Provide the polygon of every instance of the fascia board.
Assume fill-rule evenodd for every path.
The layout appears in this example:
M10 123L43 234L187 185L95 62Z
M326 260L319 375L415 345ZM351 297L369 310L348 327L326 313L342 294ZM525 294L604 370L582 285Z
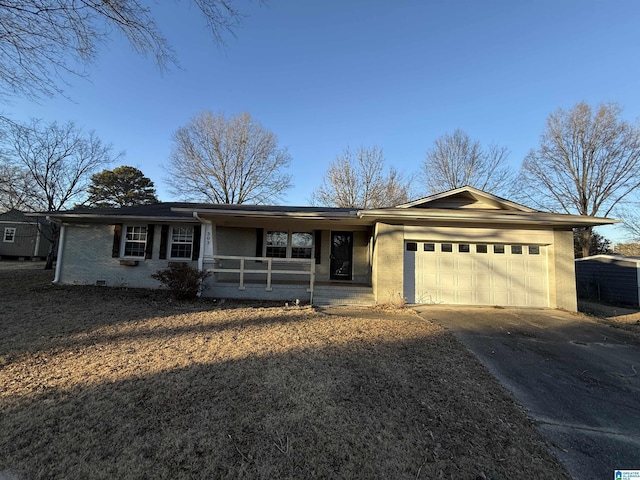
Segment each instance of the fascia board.
M620 221L608 218L533 212L535 213L519 212L508 212L502 211L494 213L485 211L481 213L477 211L439 211L435 210L423 211L403 210L401 212L389 210L369 210L358 212L362 218L372 218L378 220L386 219L399 221L408 220L414 221L419 220L425 221L436 220L441 221L445 220L454 223L466 222L495 224L500 223L510 223L521 224L562 226L573 227L607 225L618 223Z
M346 212L337 212L333 213L325 212L290 212L243 210L243 211L234 210L206 209L196 209L198 210L177 208L172 210L176 212L183 212L196 213L202 217L223 217L246 218L272 218L295 219L310 219L338 221L345 220L360 220L357 210Z
M58 223L88 222L93 223L130 223L135 222L164 223L198 223L197 220L191 217L144 216L132 216L100 215L78 214L66 214L62 215L46 215L48 220Z

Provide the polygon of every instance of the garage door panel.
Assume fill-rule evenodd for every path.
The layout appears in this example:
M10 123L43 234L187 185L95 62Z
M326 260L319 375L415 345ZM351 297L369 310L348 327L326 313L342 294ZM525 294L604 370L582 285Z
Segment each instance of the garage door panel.
M467 271L467 272L475 270L475 266L472 258L468 256L459 257L456 267L458 271Z
M490 246L478 248L473 244L461 251L457 243L452 242L451 249L447 246L443 252L441 243L425 240L426 243L436 243L435 251L424 251L423 243L418 243L417 251L405 251L405 295L408 301L412 300L416 303L437 303L483 305L526 306L544 307L548 305L547 262L543 247L539 247L540 255L530 255L528 247Z
M509 297L509 292L506 290L495 290L491 293L493 293L493 300L492 304L497 305L509 305L510 298Z
M497 303L492 301L492 293L489 289L485 291L476 291L476 300L475 304L482 305L492 305Z
M527 305L527 292L523 287L521 291L515 290L511 290L510 293L509 305L514 305L523 306Z
M517 260L511 260L508 262L509 268L509 273L514 274L522 273L526 271L526 267L525 262L524 260L519 259Z
M452 272L448 273L441 273L437 275L437 287L449 289L453 289L456 286L455 281L456 275Z
M452 255L454 255L451 253L445 253L446 256L438 258L437 257L437 262L439 270L442 271L453 271L455 266L454 260Z
M474 275L470 274L459 274L455 275L456 285L457 289L464 288L471 288L475 286Z
M474 291L467 289L456 290L456 304L465 304L467 305L476 303L475 298Z

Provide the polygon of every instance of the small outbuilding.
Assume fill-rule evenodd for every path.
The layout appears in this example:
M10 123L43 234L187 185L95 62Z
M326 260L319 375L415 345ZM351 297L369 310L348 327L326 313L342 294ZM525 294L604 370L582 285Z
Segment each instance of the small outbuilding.
M50 238L52 238L51 226L43 216L31 216L27 217L23 212L16 210L11 210L0 214L0 258L38 259L46 257L49 251L51 245Z
M640 256L608 255L596 255L575 260L576 282L578 297L595 301L636 306L640 306Z

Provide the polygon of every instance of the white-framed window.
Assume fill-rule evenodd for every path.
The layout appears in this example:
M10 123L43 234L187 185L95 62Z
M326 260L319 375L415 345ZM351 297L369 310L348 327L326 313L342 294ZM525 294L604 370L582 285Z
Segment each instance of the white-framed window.
M125 226L123 238L122 252L124 257L137 258L145 258L145 253L147 237L147 226L132 226Z
M178 227L171 227L170 235L169 254L170 259L191 259L193 250L194 228L191 226L180 226Z
M313 234L309 232L283 231L277 231L267 231L265 235L265 247L264 254L266 257L283 258L304 258L308 259L312 258L313 250Z
M16 228L14 227L5 227L4 229L3 242L12 243L16 242L15 241Z

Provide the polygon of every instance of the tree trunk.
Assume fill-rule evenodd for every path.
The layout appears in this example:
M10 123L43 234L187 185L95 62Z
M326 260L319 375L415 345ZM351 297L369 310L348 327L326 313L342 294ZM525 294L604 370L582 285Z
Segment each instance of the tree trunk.
M592 233L592 227L587 227L581 230L581 242L582 258L589 257L591 249Z

